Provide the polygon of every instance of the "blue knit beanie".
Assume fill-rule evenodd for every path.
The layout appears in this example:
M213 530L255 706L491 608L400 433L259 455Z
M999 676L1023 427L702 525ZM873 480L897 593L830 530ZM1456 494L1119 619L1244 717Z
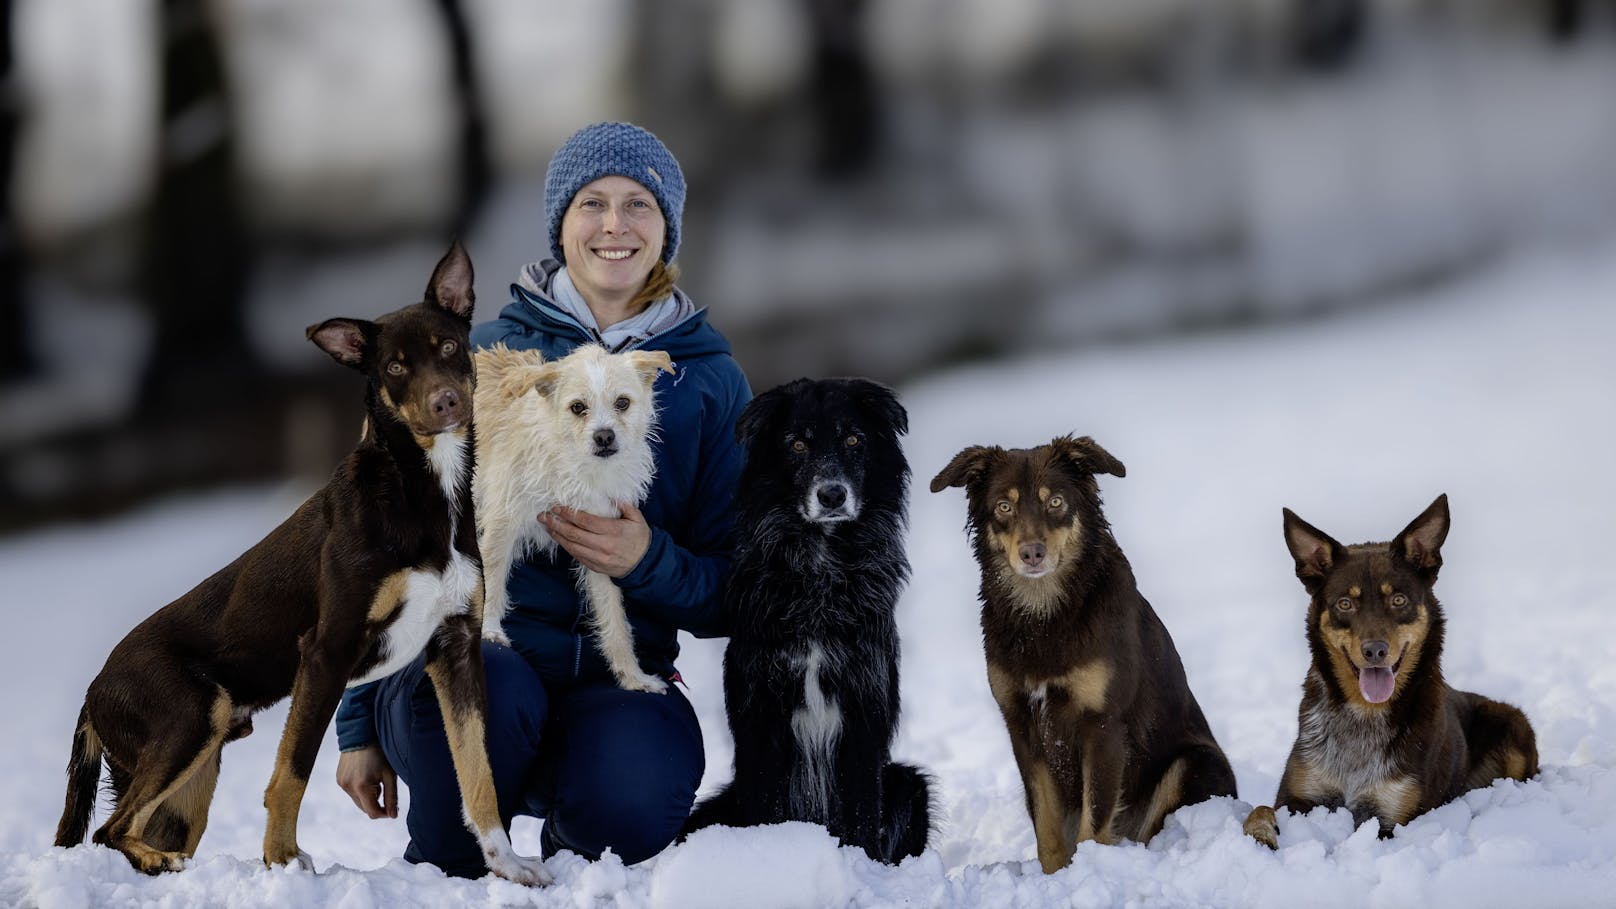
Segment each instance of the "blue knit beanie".
M634 125L618 122L603 122L582 128L572 135L555 153L549 164L545 186L545 209L552 251L557 259L565 261L560 239L563 216L575 195L584 186L604 176L624 176L641 184L652 193L666 222L666 234L662 257L664 264L672 262L680 242L680 225L686 187L681 169L669 150L651 133Z

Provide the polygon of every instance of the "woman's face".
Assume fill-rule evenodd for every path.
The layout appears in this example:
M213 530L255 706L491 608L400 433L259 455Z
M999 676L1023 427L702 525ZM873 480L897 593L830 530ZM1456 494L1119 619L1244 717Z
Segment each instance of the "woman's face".
M599 300L637 293L661 257L666 234L664 217L651 191L633 179L614 175L600 178L580 188L569 205L561 222L561 244L569 276L587 300Z

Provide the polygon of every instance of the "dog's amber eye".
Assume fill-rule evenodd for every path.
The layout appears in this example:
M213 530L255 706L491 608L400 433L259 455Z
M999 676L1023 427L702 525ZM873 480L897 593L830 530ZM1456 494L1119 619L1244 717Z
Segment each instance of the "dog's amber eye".
M630 405L630 399L626 396L619 396L614 403L615 409L620 412L626 411Z
M1065 505L1063 497L1057 495L1050 498L1047 504L1050 509L1060 509Z
M458 348L457 343L453 340L445 340L440 348L442 356L448 356L453 354Z
M851 448L856 447L860 444L858 437L855 435L849 435L845 441L846 446Z
M574 401L570 406L570 412L576 416L582 416L587 413L587 406L581 401Z
M798 453L802 453L807 450L807 446L805 442L799 439L792 442L791 447L792 451Z
M406 370L403 364L398 361L393 361L388 364L387 369L388 373L395 376L402 375Z
M1342 597L1336 601L1335 605L1337 609L1344 612L1353 610L1354 603L1351 597Z
M1012 504L1006 500L1002 500L997 503L996 510L999 515L1008 515L1012 512L1013 508Z
M1390 602L1394 608L1403 608L1409 605L1409 599L1405 594L1397 593L1391 597Z

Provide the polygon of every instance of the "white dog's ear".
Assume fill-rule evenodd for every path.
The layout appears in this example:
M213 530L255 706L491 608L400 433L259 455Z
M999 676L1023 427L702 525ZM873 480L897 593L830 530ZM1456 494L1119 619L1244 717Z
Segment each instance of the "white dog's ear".
M654 384L658 372L674 373L671 357L667 351L633 351L626 354L629 361L639 374L642 381L648 388Z
M528 389L534 389L540 396L548 397L552 394L560 378L559 370L556 362L549 362L544 364L523 369L506 380L514 385L513 395L525 394Z

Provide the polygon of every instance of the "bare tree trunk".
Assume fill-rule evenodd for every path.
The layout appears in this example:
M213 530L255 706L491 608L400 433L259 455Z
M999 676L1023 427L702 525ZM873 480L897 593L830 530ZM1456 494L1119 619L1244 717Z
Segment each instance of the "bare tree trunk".
M1298 58L1303 65L1316 70L1336 69L1351 61L1359 50L1366 36L1369 12L1366 0L1295 0L1293 7L1294 19L1294 46Z
M873 70L869 64L863 30L864 0L807 0L806 7L813 26L811 89L817 148L817 168L821 174L834 177L858 175L872 164L879 150L880 113Z
M463 237L473 225L485 199L491 180L491 163L486 112L483 102L480 77L476 69L471 29L461 0L436 0L436 6L441 16L450 54L451 75L458 116L458 181L460 190L452 226L453 236Z
M153 314L156 342L142 381L139 408L145 413L207 407L242 393L241 383L258 375L257 361L246 336L246 294L250 257L237 184L234 113L217 36L206 0L162 0L161 101L159 168L156 196L146 226L142 281L144 297Z
M12 190L16 155L16 146L21 124L21 104L13 50L13 0L0 0L0 381L22 378L31 375L39 366L30 342L29 318L25 299L24 260Z

